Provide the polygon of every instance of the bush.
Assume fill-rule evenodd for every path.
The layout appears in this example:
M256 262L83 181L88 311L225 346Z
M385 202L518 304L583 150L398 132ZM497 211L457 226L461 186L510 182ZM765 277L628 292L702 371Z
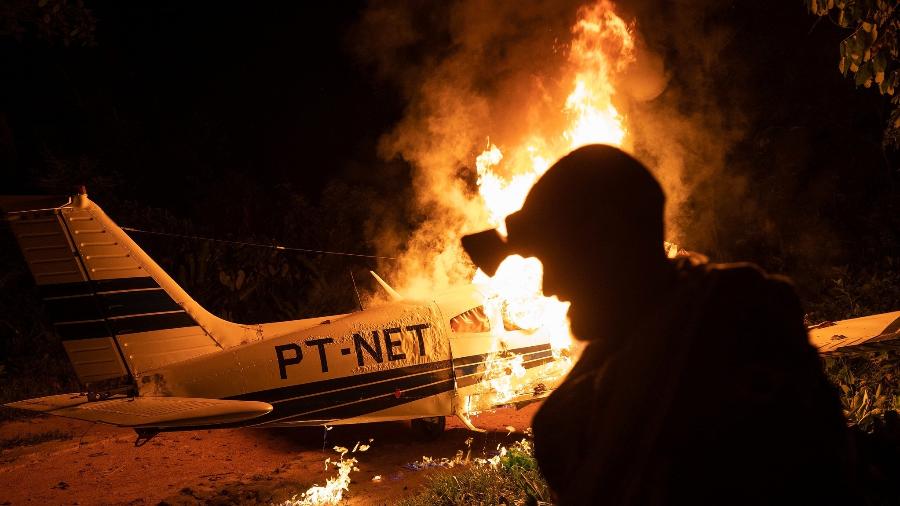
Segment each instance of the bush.
M428 479L421 494L400 502L400 506L429 506L434 505L451 506L476 504L481 505L533 505L551 502L551 493L547 484L540 472L533 454L533 447L530 441L523 439L508 449L502 448L499 455L487 460L477 459L469 465L439 471Z

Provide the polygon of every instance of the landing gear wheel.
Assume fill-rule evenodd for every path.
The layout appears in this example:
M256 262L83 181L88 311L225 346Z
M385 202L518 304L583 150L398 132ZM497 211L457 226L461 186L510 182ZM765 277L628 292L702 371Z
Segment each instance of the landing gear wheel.
M437 417L432 417L415 419L411 420L411 427L420 439L427 441L432 441L436 439L445 431L446 419L443 415Z

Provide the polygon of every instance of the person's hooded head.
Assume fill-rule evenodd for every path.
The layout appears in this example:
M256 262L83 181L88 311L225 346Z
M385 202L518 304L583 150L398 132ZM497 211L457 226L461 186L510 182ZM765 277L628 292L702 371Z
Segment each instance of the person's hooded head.
M667 271L668 264L663 249L663 222L664 194L658 182L640 162L617 148L604 145L589 145L577 149L560 159L537 181L528 194L521 210L506 217L507 237L503 238L493 229L466 236L462 240L463 246L475 264L492 276L502 260L510 254L538 257L544 265L543 289L546 295L572 302L570 312L574 333L581 339L599 338L591 334L618 328L617 315L631 315L647 290L653 290L659 282L661 272Z

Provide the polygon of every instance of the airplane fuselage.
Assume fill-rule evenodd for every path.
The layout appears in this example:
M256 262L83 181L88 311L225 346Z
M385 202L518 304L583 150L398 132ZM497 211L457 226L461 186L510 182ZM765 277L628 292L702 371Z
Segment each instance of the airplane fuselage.
M552 389L566 362L551 350L549 335L508 325L498 314L487 316L485 293L476 285L461 286L424 301L406 300L376 276L395 301L350 314L262 324L239 324L218 318L195 301L83 192L55 205L34 205L35 199L8 198L7 218L47 306L50 317L83 388L81 392L15 402L14 407L130 427L169 430L203 427L333 424L406 419L429 419L455 414L467 422L467 413L542 397Z
M450 326L451 318L481 305L483 296L473 285L456 290L432 302L392 302L359 312L327 319L313 327L268 338L151 371L136 379L141 396L210 397L224 399L263 401L273 405L273 412L247 423L255 426L333 424L452 415L458 410L462 401L458 387L476 391L478 377L484 373L486 361L499 350L496 332L454 332ZM507 347L506 355L524 354L523 363L529 369L552 360L549 342L520 342L525 346ZM508 338L519 341L530 336L504 331Z

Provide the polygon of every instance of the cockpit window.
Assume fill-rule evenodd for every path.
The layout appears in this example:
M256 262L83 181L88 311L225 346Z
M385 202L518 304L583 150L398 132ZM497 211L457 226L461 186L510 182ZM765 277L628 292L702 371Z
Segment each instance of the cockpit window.
M450 324L452 332L473 333L491 332L490 322L485 312L484 306L479 306L454 317L450 320Z
M534 318L529 319L526 315L519 314L514 312L508 301L504 301L501 307L501 314L505 331L521 331L529 333L536 331L539 324ZM529 328L522 326L530 323L536 324L534 328Z

